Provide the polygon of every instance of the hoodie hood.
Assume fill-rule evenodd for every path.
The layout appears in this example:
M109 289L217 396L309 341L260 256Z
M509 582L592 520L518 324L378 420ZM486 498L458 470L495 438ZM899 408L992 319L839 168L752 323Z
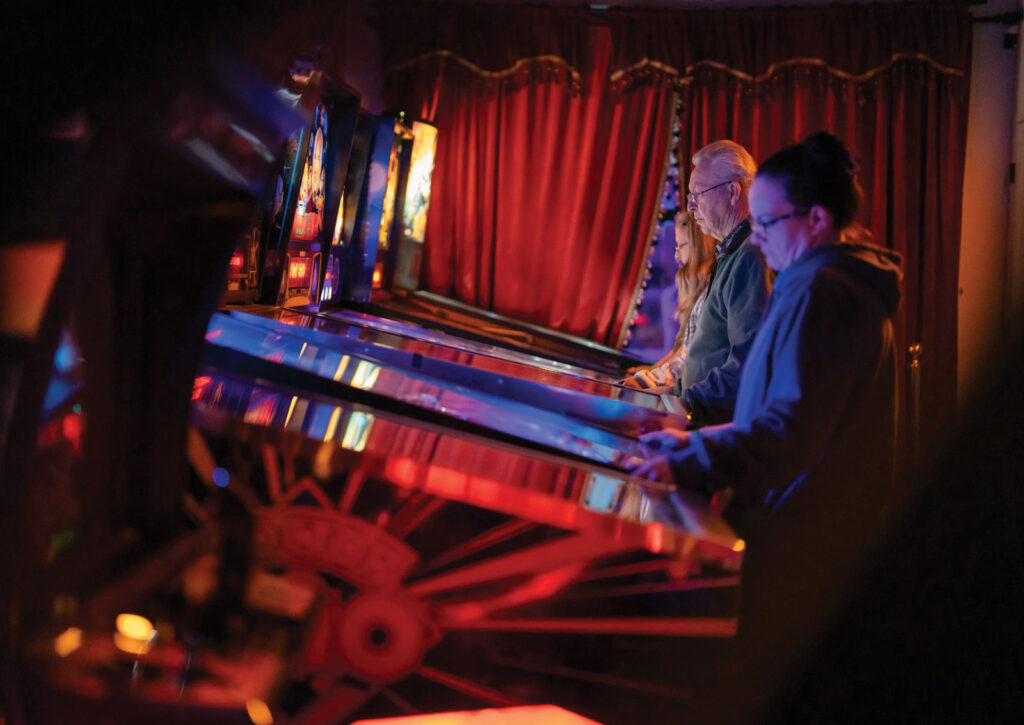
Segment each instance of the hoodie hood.
M890 316L898 309L901 298L902 256L896 252L876 245L857 243L841 243L816 248L805 253L780 274L775 283L775 289L781 292L787 287L814 275L822 268L828 267L857 282L880 298Z

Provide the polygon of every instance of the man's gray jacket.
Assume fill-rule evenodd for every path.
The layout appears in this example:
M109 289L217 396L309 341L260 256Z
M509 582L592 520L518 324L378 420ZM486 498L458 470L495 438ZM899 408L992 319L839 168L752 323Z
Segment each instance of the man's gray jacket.
M692 425L699 426L728 422L732 419L743 364L750 349L769 295L769 273L762 255L749 241L750 229L749 221L744 220L715 247L716 263L706 300L697 322L697 326L685 360L680 383L676 390L690 414Z

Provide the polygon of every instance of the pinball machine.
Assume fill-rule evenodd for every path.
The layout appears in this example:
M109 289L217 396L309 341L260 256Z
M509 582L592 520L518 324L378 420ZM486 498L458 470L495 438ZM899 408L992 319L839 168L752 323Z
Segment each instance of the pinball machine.
M401 322L348 311L319 316L311 316L288 310L274 310L267 314L240 315L230 311L226 315L239 322L268 329L286 330L289 334L308 337L330 344L330 340L317 332L303 332L304 329L360 340L370 345L410 351L432 359L446 360L477 369L622 401L645 408L658 409L658 398L643 391L619 385L617 380L586 369L535 355L528 355L496 345L493 341L480 341L459 337ZM223 318L218 314L213 320L219 323Z

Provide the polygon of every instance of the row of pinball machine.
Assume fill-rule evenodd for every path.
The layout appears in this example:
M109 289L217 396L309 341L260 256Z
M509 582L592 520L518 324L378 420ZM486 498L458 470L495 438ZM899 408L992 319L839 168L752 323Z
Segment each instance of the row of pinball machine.
M554 705L604 723L681 721L734 635L743 543L704 499L639 485L627 471L642 455L638 434L674 423L655 396L617 383L631 361L620 352L417 290L437 130L428 124L363 112L358 94L315 73L295 72L283 87L267 83L237 62L221 58L205 76L166 84L144 134L128 145L120 185L107 195L90 247L114 271L77 285L78 295L54 324L52 355L34 417L12 418L5 457L26 481L16 500L22 549L6 573L7 655L6 680L21 697L5 714L8 722L241 722L334 723L460 710ZM172 282L152 270L175 268Z

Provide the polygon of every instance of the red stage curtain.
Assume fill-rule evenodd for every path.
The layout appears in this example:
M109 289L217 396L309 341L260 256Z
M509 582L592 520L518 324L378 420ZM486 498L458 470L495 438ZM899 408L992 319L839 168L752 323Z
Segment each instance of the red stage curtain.
M956 401L957 301L963 175L970 69L970 19L963 3L932 2L908 5L881 5L732 12L626 13L611 20L617 49L615 82L621 87L658 83L668 76L677 78L684 107L679 151L682 160L710 141L727 137L747 146L757 161L815 131L829 129L847 142L854 154L865 196L861 219L873 233L875 242L904 254L905 298L897 319L897 342L905 362L908 344L921 343L921 435L928 441L948 417ZM908 419L908 386L904 385L903 423ZM683 185L690 167L684 163Z
M610 45L608 29L599 26L588 31L589 69L580 70L548 54L529 58L503 71L482 71L464 59L441 53L386 71L388 101L436 123L440 130L424 252L423 287L482 308L615 346L631 306L659 198L672 111L672 87L668 81L625 93L614 93L607 82ZM382 27L382 45L394 40ZM520 18L535 13L535 9L519 9ZM586 12L575 11L574 17L587 19ZM503 36L491 35L500 46Z

